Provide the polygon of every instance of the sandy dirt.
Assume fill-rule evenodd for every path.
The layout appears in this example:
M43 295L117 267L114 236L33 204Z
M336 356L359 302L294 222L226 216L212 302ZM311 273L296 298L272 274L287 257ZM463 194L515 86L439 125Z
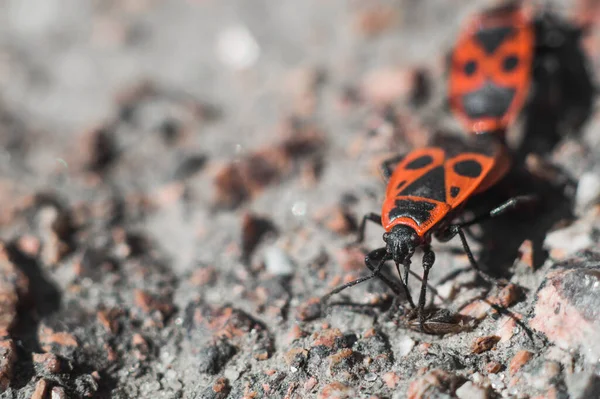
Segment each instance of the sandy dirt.
M362 215L380 210L385 186L377 168L383 159L446 137L461 137L463 131L446 104L446 58L465 18L491 2L467 0L372 1L56 0L9 0L0 5L0 380L1 398L335 398L592 398L600 394L598 377L600 278L600 207L600 127L592 91L600 65L598 15L593 1L560 1L555 11L572 26L590 24L584 38L562 37L570 46L544 60L560 71L549 77L540 71L522 116L509 134L515 161L509 177L467 206L466 217L491 208L513 195L536 193L540 203L470 229L469 239L484 270L513 284L501 290L489 286L471 269L458 240L433 244L437 259L430 276L430 297L450 335L430 335L417 331L404 298L398 298L381 282L372 280L336 295L328 308L320 307L317 299L338 285L367 274L363 254L382 245L382 227L370 224L364 244L353 244ZM420 275L420 253L416 254L412 268ZM419 282L413 278L412 293L418 292Z

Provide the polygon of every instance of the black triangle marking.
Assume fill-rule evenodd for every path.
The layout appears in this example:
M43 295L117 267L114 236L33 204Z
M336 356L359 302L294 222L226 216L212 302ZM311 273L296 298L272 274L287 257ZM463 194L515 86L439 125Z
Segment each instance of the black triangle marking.
M460 188L456 186L452 186L454 187L451 187L450 194L453 198L456 198L460 192Z
M487 54L493 54L496 50L506 39L514 33L515 29L510 26L500 26L502 27L491 28L485 29L478 31L475 35L479 43L483 48Z
M443 166L438 166L419 178L404 189L397 195L410 195L442 202L446 202L445 173Z

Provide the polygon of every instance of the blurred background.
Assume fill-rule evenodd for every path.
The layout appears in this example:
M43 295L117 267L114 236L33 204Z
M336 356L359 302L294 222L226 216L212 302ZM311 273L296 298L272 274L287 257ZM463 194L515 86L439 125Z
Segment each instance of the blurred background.
M297 223L291 208L304 209L301 214L312 213L320 203L335 202L334 190L350 189L361 180L346 179L325 167L337 158L349 177L365 175L365 163L377 164L369 154L384 156L428 141L420 126L427 118L455 123L447 111L440 117L444 102L444 58L464 17L481 6L473 2L311 2L238 2L129 0L125 1L8 1L2 5L2 40L1 75L3 124L1 167L5 177L2 195L6 198L5 213L22 200L14 195L49 190L69 199L86 201L101 196L147 195L175 183L191 205L188 210L196 221L170 219L157 233L162 237L165 229L173 230L172 256L193 259L191 232L213 223L226 231L231 214L212 215L208 209L217 203L236 208L265 187L275 183L288 184L298 167L323 172L322 193L290 183L284 194L274 190L255 206L257 211L270 213L279 208L285 216L280 223ZM232 182L210 181L220 174L232 177L222 166L255 153L268 151L271 144L296 136L306 141L296 154L265 154L272 158L253 187L238 187ZM411 103L434 104L423 111L424 117L413 117ZM180 184L182 176L202 169L204 173ZM392 119L405 118L401 133ZM398 116L390 104L406 105ZM320 200L308 209L307 200L312 196ZM309 162L296 165L296 158L310 158Z
M316 331L327 329L324 319L313 321L310 299L363 273L363 251L347 247L363 214L380 210L384 186L377 168L384 158L426 144L435 133L460 134L462 129L449 112L446 102L446 59L466 17L495 2L484 0L379 0L361 1L339 0L7 0L0 3L0 231L4 275L0 289L1 330L6 333L0 348L10 361L0 364L0 387L20 398L32 393L108 397L265 397L270 383L275 397L284 397L294 384L301 386L292 395L328 395L324 388L337 379L358 390L361 383L334 373L320 379L265 370L289 370L284 355ZM568 172L575 182L584 175L587 189L577 203L579 215L596 201L600 187L597 153L600 137L595 110L543 157ZM596 1L555 1L553 10L574 25L588 27L580 43L593 76L599 65ZM345 333L369 330L377 317L343 312L328 322ZM374 282L347 295L374 304L390 301L381 285ZM403 383L379 383L370 391L396 398L416 374L416 366L403 373ZM447 252L439 255L434 279L467 265L466 259ZM416 342L389 324L386 341L397 357ZM558 237L554 243L565 255L594 244L590 226L574 248ZM381 246L381 230L372 225L365 248ZM380 373L397 367L390 361L361 373ZM527 237L517 234L510 261ZM544 225L543 231L562 220L563 213ZM460 351L462 342L452 341L446 346Z

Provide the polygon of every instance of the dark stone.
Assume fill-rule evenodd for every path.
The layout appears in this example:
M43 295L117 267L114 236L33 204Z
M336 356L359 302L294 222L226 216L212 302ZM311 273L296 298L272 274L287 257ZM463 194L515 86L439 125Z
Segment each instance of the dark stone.
M376 333L366 338L361 339L356 343L355 348L358 351L366 355L372 356L383 354L387 354L391 355L391 350L390 345L386 336L379 332Z
M235 354L237 350L234 346L224 341L220 341L215 344L210 345L201 349L198 355L199 359L199 370L200 372L214 375L220 372L223 367Z
M205 155L199 154L194 155L189 155L179 163L175 170L173 174L173 180L180 180L185 179L191 177L195 174L202 170L206 164L207 158Z

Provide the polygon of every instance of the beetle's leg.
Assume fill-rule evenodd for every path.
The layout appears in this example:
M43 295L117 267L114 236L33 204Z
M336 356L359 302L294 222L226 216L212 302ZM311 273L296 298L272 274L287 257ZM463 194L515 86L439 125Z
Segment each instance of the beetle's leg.
M382 256L386 258L386 260L390 259L386 248L382 248L375 250L366 255L365 259L365 263L370 270L387 285L395 294L399 296L403 291L410 306L414 309L415 305L410 294L407 283L407 278L402 282L402 277L398 269L398 273L401 281L401 288L398 288L395 282L391 281L380 272L381 264L379 263L377 264L379 268L373 266L372 260L373 261ZM396 265L397 269L398 267L397 263Z
M375 275L383 281L396 295L400 295L403 290L403 288L397 286L397 284L393 281L389 280L386 276L381 273L381 268L385 262L390 259L387 252L387 248L379 248L368 253L365 257L365 264L372 272ZM383 262L380 261L384 258ZM377 266L372 266L375 264Z
M358 235L356 240L356 244L362 243L364 240L365 231L366 227L366 223L367 221L371 221L380 225L381 225L381 216L375 213L369 213L365 215L364 215L358 230Z
M389 256L386 248L381 248L376 250L375 250L366 255L365 259L365 263L369 269L389 287L395 294L399 296L402 291L403 291L410 306L414 309L415 305L410 294L407 283L407 278L406 276L403 282L397 263L396 266L401 282L401 288L398 288L395 282L391 281L380 272L381 266L384 264L379 263L374 268L372 261L382 256L388 260ZM405 277L407 274L405 268Z
M468 257L470 264L483 279L487 282L496 285L505 285L506 281L499 281L486 273L482 271L474 257L466 239L463 228L467 227L485 220L493 218L503 214L525 204L532 203L538 201L538 197L534 195L525 195L523 196L517 196L512 198L485 214L476 217L469 221L458 224L451 225L446 229L436 234L436 238L443 242L448 241L458 234L464 250Z
M406 295L413 309L417 308L412 304L412 296L409 289L408 284L408 276L409 274L415 278L419 281L423 282L422 277L410 269L411 263L410 259L403 262L404 270L404 282L406 286ZM432 286L429 282L426 282L427 288L431 292L432 292L434 296L438 297L444 304L449 304L448 300L440 295L436 288ZM396 265L399 275L401 274L399 270L399 266L397 263Z
M427 289L435 296L442 301L443 304L450 305L450 301L447 299L441 296L439 292L428 282L427 283ZM411 275L419 281L422 281L422 277L413 271L409 269L409 274Z
M418 315L421 332L424 332L424 327L425 317L424 310L426 299L427 284L428 276L429 272L435 261L435 255L430 246L424 247L423 263L423 270L422 282L418 305Z
M488 219L494 218L503 214L507 212L515 209L526 204L530 204L538 201L540 199L534 195L524 195L522 196L516 196L511 198L502 204L487 213L474 217L472 220L458 224L462 228L470 226L481 222Z
M534 195L525 195L521 196L518 196L511 198L499 206L484 214L477 216L470 220L452 225L445 229L436 233L435 236L440 242L446 242L453 238L458 232L457 228L461 229L501 215L507 212L515 209L523 205L536 202L540 199Z
M462 225L452 225L448 227L445 233L442 233L445 239L450 239L458 234L465 252L466 253L470 263L473 268L478 274L481 277L487 282L494 285L505 285L509 283L504 280L498 280L483 271L479 266L469 246L464 233L462 229Z

